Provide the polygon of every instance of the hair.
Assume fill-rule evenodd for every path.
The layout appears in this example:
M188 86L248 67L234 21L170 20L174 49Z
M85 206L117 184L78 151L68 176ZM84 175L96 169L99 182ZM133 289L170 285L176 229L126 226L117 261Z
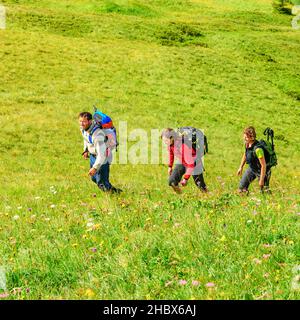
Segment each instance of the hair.
M248 127L244 129L244 134L246 134L246 135L254 140L256 139L256 132L254 127L252 126Z
M88 120L92 120L92 114L88 112L81 112L80 114L79 112L78 118L86 118Z
M162 138L173 139L171 138L175 139L177 135L174 129L170 128L167 128L163 129L163 130L161 134L161 138Z

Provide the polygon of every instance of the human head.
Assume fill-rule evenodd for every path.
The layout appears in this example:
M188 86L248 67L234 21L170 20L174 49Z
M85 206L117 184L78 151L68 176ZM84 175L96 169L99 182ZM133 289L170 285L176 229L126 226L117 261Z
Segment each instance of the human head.
M92 114L88 112L82 112L78 115L79 123L80 127L84 130L86 130L91 126L92 122Z
M244 139L246 143L250 143L255 141L256 139L256 132L254 127L252 126L245 128L243 134L244 132Z
M174 144L174 140L175 140L177 136L175 131L173 130L175 129L169 128L165 128L167 129L163 129L161 136L161 137L163 141L166 145L170 145Z

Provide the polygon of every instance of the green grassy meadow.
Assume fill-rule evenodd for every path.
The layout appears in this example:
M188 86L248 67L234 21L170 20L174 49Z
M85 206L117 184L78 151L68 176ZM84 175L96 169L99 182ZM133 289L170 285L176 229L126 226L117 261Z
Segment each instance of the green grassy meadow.
M0 147L0 265L6 273L6 288L0 289L0 300L5 299L300 299L300 283L295 283L300 263L299 221L300 217L299 123L300 109L300 31L291 27L292 16L275 11L270 0L183 0L115 1L0 0L7 10L6 29L0 31ZM205 176L210 194L201 194L191 180L181 196L174 194L167 184L167 166L163 164L114 164L111 168L111 182L125 191L120 195L105 195L88 178L88 162L81 158L83 144L76 117L80 111L91 111L95 101L102 111L112 116L117 128L119 121L126 121L129 133L138 128L143 129L150 135L151 129L190 125L205 129L209 144L209 152L205 157ZM261 138L265 127L273 127L279 164L272 172L271 195L260 195L257 181L252 183L249 197L240 197L237 193L239 179L236 175L243 151L242 130L249 125L254 125Z

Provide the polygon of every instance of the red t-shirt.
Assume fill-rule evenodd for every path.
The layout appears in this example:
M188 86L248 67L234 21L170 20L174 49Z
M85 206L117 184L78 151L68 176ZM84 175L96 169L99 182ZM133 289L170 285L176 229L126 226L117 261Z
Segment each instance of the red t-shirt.
M190 178L190 176L195 168L196 157L196 153L194 149L185 144L178 140L175 140L174 144L168 147L169 155L169 167L173 167L175 157L179 160L182 165L186 168L186 172L184 176L186 180Z

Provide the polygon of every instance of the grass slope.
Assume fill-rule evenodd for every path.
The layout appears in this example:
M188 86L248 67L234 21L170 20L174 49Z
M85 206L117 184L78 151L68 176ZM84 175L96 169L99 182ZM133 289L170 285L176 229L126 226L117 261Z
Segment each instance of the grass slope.
M8 299L281 299L299 299L299 291L293 281L300 256L299 233L299 103L300 99L299 56L300 32L291 28L291 17L274 11L269 0L138 1L23 1L1 0L7 9L7 30L0 30L0 116L2 127L0 134L1 157L0 172L0 266L6 269ZM87 176L88 164L81 159L82 142L77 122L77 112L90 109L95 101L101 101L103 111L109 113L115 121L128 121L128 133L137 128L145 129L150 135L150 129L188 125L204 128L209 140L209 153L206 157L206 180L211 193L207 195L198 194L192 181L179 198L167 187L167 170L165 165L114 164L111 170L111 182L125 190L121 196L106 196L97 191ZM243 150L241 130L252 123L260 134L269 125L275 130L279 166L273 170L272 184L273 194L266 197L259 195L257 184L252 184L250 197L241 198L235 193L239 179L235 176ZM216 285L210 288L205 285L211 282Z

